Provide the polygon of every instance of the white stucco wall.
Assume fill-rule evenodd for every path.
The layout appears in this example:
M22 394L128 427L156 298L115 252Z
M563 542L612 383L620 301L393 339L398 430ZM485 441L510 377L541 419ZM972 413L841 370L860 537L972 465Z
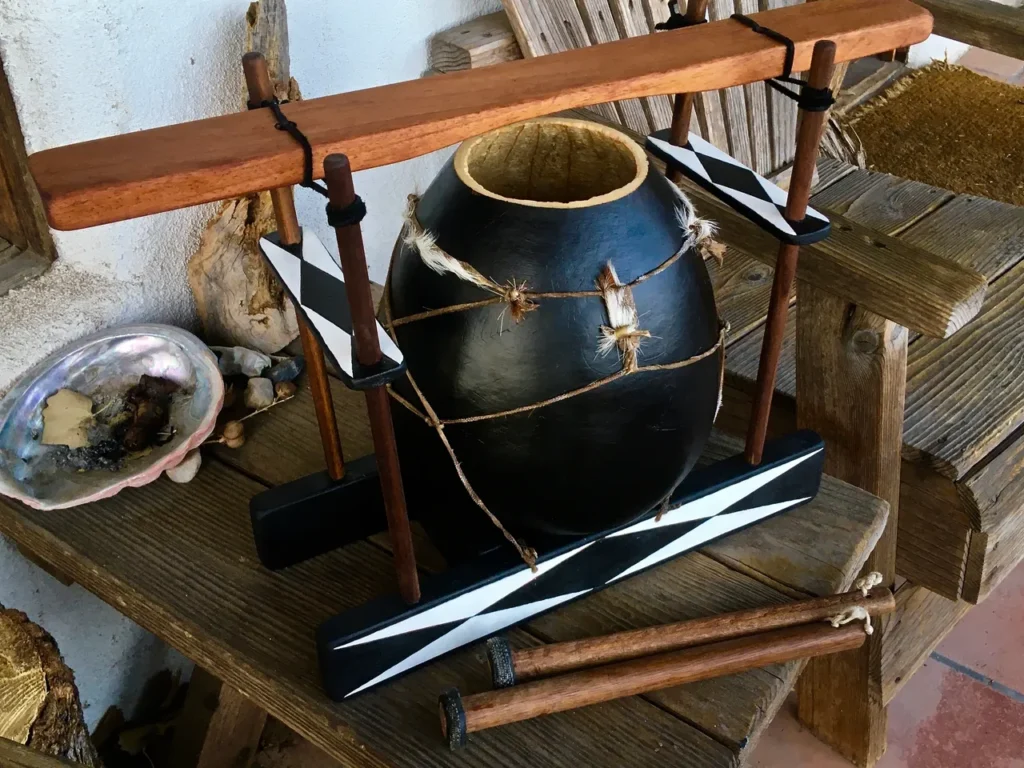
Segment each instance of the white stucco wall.
M92 0L0 0L0 51L18 108L29 151L238 110L242 92L240 65L248 0ZM60 259L47 275L0 299L0 392L4 392L29 365L86 332L120 323L147 320L192 326L195 316L184 267L212 210L207 206L71 233L54 233ZM436 32L501 6L498 0L436 0L381 3L352 0L289 0L291 67L307 98L417 78L428 68L428 40ZM77 675L91 725L114 703L130 709L146 677L175 660L159 642L77 587L64 588L0 541L0 603L22 609L52 632ZM372 278L382 281L407 193L425 187L448 155L444 152L356 175L356 186L370 209L363 230ZM318 195L299 189L297 198L300 220L317 228L333 249Z
M952 64L957 62L969 49L969 45L937 35L932 35L920 44L911 47L907 61L908 66L915 68L927 66L935 60L946 61Z

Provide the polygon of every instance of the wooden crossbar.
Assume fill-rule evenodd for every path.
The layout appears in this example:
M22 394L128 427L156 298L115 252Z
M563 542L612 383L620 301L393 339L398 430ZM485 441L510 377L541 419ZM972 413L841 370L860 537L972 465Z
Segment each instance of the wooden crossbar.
M287 117L298 123L315 148L314 167L319 178L325 155L343 151L357 171L413 158L503 125L558 111L625 98L721 89L783 74L784 47L730 20L484 68L303 101L286 106ZM115 136L34 153L28 160L53 228L71 230L167 211L300 182L302 174L302 151L286 133L273 129L274 117L265 109ZM754 19L795 41L795 72L808 69L814 43L827 38L837 45L837 63L921 42L932 31L932 16L908 0L824 0L755 14Z

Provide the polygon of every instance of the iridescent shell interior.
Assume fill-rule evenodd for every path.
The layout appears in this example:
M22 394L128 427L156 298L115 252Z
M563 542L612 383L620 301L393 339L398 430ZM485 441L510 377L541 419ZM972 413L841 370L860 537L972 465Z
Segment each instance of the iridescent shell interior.
M97 332L57 352L30 370L0 402L0 493L39 509L60 509L111 496L126 487L143 485L158 478L163 470L177 465L189 451L201 444L212 432L223 401L224 387L214 354L194 335L169 325L138 325ZM172 380L181 387L173 398L169 424L175 428L172 440L129 462L118 471L98 470L79 472L58 467L47 455L55 448L40 444L43 427L42 412L48 398L63 387L97 399L125 391L138 382L143 373Z

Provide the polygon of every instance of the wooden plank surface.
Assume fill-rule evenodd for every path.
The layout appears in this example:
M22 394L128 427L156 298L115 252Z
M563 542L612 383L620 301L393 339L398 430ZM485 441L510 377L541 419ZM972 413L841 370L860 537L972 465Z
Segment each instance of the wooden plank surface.
M1024 506L1024 429L1019 428L1016 433L1001 446L985 462L974 467L957 487L963 501L966 514L977 531L988 531L1008 515L1017 514Z
M935 16L935 30L937 34L1018 59L1024 59L1024 15L1020 8L989 0L919 0L919 4L929 10Z
M975 532L971 539L971 545L966 564L962 599L972 603L978 603L985 599L1024 557L1024 515L1019 508L1006 515L985 532Z
M1020 374L1024 361L1024 268L1023 261L1001 277L989 291L979 317L950 340L920 339L913 346L913 353L908 370L907 407L905 426L905 456L928 464L947 477L957 480L1024 423L1024 378Z
M985 289L985 278L946 260L840 216L833 216L832 234L826 240L801 248L799 274L802 280L839 295L913 330L940 337L948 336L968 322L980 309ZM694 200L702 214L719 223L724 241L773 267L778 243L769 235L696 186L686 182L684 187Z
M21 745L0 736L0 765L4 768L77 768L81 768L81 764L43 754L37 751Z
M300 125L314 147L314 175L321 176L323 157L332 152L346 152L355 171L409 159L517 120L621 98L668 94L686 90L714 90L781 74L784 49L760 34L736 34L736 22L727 20L642 38L634 38L558 54L289 104L287 116ZM273 130L273 116L266 110L256 110L47 150L30 157L30 166L46 204L50 224L60 229L75 229L242 195L254 190L297 184L302 176L302 150L285 132ZM836 42L839 62L923 40L931 29L931 16L907 0L832 0L823 4L784 8L756 15L760 22L794 39L796 68L807 69L814 42L825 37Z
M488 676L480 647L473 647L342 705L331 704L320 692L312 640L312 628L338 611L394 589L390 556L380 547L362 542L275 574L258 566L248 526L247 499L265 486L260 481L282 482L322 466L309 392L304 386L296 399L247 424L247 443L235 452L217 446L194 482L184 487L163 480L100 503L70 521L0 502L0 530L66 570L73 578L164 639L318 746L350 765L530 765L559 766L590 757L589 765L649 765L654 761L699 766L732 766L742 743L767 723L789 686L772 672L757 672L663 693L656 705L639 697L495 730L474 738L471 748L452 757L443 749L437 730L435 693L452 684L468 691L483 690ZM627 615L618 606L628 603L631 622L647 624L680 615L715 613L729 606L781 600L788 594L765 586L774 578L788 578L767 557L757 567L765 576L752 578L722 564L729 551L727 541L720 552L697 553L599 594L579 606L580 615L623 621ZM730 537L739 550L764 550L764 541L794 538L790 545L816 564L796 586L802 591L844 589L858 568L865 544L878 534L884 522L884 506L867 494L826 478L816 502ZM368 452L371 443L360 396L332 382L341 435L349 457ZM546 631L565 638L591 631L558 614L544 618ZM827 547L785 532L792 525L815 528ZM533 630L509 633L514 644L537 643ZM718 442L714 451L734 451L738 445ZM394 739L395 722L403 722L402 739ZM715 573L722 579L713 586L705 579Z
M743 86L733 86L720 91L724 114L724 122L728 140L728 153L739 162L749 167L754 167L753 153L748 119L747 104ZM735 12L734 0L710 0L708 4L709 18L711 22L726 20ZM736 34L752 33L738 30Z
M795 156L798 108L795 102L773 89L768 90L768 116L771 132L773 168L779 169L791 163ZM800 4L800 0L759 0L762 8L766 10L790 7Z
M667 6L664 2L657 2L650 6L650 11L654 15L648 16L649 10L640 0L610 0L610 5L622 38L640 37L656 33L655 25L669 18ZM642 99L646 109L652 130L658 130L670 127L672 119L673 106L670 96L653 96Z
M624 628L664 623L676 616L712 615L740 605L756 605L758 599L773 603L791 596L830 593L847 589L881 533L886 515L885 505L854 487L826 478L818 498L811 504L735 535L695 554L607 590L527 625L530 634L556 642ZM775 714L802 665L783 665L771 672L755 671L723 680L705 681L648 697L737 751L747 748ZM320 461L316 445L300 445L294 436L315 430L308 392L303 388L289 412L289 419L256 423L252 437L237 451L216 447L218 457L254 477L276 483L302 475L306 461ZM333 396L346 452L355 456L368 450L371 444L358 396L332 381ZM741 441L717 435L702 461L733 455L742 451ZM788 588L784 593L764 583Z
M438 34L431 39L430 48L431 67L440 72L450 72L483 67L522 58L522 54L506 14L501 10L474 19Z
M773 163L771 130L769 124L768 101L768 86L763 81L746 84L742 87L747 109L747 129L751 151L752 168L766 177L779 169ZM758 0L735 0L735 11L749 16L755 14L760 10Z

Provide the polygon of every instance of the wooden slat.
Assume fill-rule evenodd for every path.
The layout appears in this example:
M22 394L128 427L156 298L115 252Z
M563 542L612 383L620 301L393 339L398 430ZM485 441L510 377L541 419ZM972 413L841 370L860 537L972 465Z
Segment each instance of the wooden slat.
M858 169L856 167L844 162L830 158L825 157L819 159L817 164L818 180L812 189L812 195L820 192L827 188L837 181Z
M1024 208L992 200L965 195L957 197L923 220L902 233L900 239L909 244L924 249L983 275L991 282L996 280L1008 270L1024 259Z
M895 235L931 213L953 198L952 193L920 182L902 179L892 175L856 169L813 196L813 205L885 234Z
M610 5L622 37L639 37L656 33L654 25L668 18L668 7L663 3L658 3L651 7L658 15L652 24L642 0L610 0ZM642 99L653 131L670 127L672 119L672 102L669 96L653 96ZM696 121L692 127L696 129Z
M906 376L908 335L905 328L802 281L799 286L797 334L797 425L817 430L827 444L825 471L872 492L890 503L890 514L885 531L864 568L882 573L883 584L893 585L895 577L897 530L900 487L900 456ZM882 703L881 653L883 631L871 636L859 651L811 660L798 684L798 718L827 743L858 765L873 765L885 751L887 719Z
M39 254L32 250L23 250L12 244L8 249L0 252L0 296L16 288L20 287L30 280L46 272L52 264L51 258Z
M771 131L773 168L780 169L793 161L795 154L798 107L795 102L771 88L768 92L768 110L769 124ZM799 4L800 0L759 0L761 7L766 10L791 7Z
M0 736L0 766L7 768L79 768L82 764L49 756L4 738Z
M980 309L985 288L984 278L949 261L841 217L833 216L832 233L828 239L801 249L799 273L802 280L838 295L913 330L939 337L950 335L969 321ZM703 214L718 222L731 245L773 266L778 243L767 233L751 224L726 206L691 184L687 188Z
M937 34L1018 59L1024 59L1024 14L1021 9L989 0L919 0L919 4L929 10L935 17L935 30Z
M754 167L753 155L748 117L748 109L743 86L735 86L721 90L720 94L724 110L724 120L728 141L728 152L736 160L749 167ZM709 18L712 22L726 20L737 11L733 0L710 0L708 4ZM746 30L740 30L737 24L737 34L751 34Z
M766 176L779 169L773 163L771 130L769 125L768 102L768 88L764 82L755 82L742 86L747 109L747 129L751 150L752 168L759 173ZM756 14L759 10L758 0L735 0L735 11L747 15Z
M946 635L966 613L970 606L967 602L949 600L939 596L922 587L908 582L902 585L895 593L897 606L895 612L890 618L882 644L882 700L886 705L891 701Z
M720 265L712 259L706 262L714 289L719 318L729 324L727 343L740 339L763 323L770 294L773 270L767 265L733 249L728 249Z
M510 21L521 50L526 58L539 57L581 49L597 41L592 40L584 24L580 9L573 0L554 0L544 3L531 3L524 0L503 0L503 5ZM622 113L610 98L600 103L590 105L591 110L602 117L615 123L624 123Z
M847 589L883 528L886 506L861 490L826 477L818 497L811 504L732 536L704 550L712 559L697 553L600 593L528 625L528 631L553 642L625 628L666 622L674 616L708 615L746 605L783 600L787 594L758 583L782 584L800 595L830 593ZM707 681L654 696L652 700L740 752L770 720L795 678L800 666L788 665L716 681ZM246 444L236 451L216 447L218 457L252 476L276 483L302 474L307 462L319 460L315 446L302 446L300 436L315 430L308 392L303 388L295 400L285 405L287 418L255 423ZM333 396L347 455L361 455L372 446L358 396L333 382ZM739 441L716 434L701 461L737 454L743 449ZM745 576L714 561L720 561L749 570L755 577Z
M928 464L951 479L959 479L1024 422L1024 379L1020 374L1024 350L1024 264L1020 263L996 282L986 298L980 316L953 339L920 339L915 343L908 371L907 406L904 437L906 456Z
M1024 557L1024 516L1019 508L1012 513L1004 515L1001 520L985 532L976 532L972 535L970 551L967 559L962 597L970 603L978 603L985 599Z
M355 171L409 159L517 120L620 98L667 94L687 90L714 90L781 74L784 49L762 35L736 33L736 22L726 21L437 77L288 104L287 116L300 125L314 147L314 173L320 177L325 154L345 152ZM273 130L273 116L265 109L82 143L35 153L29 162L44 199L51 224L60 229L75 229L247 194L254 190L296 184L302 179L302 151L286 132ZM837 60L842 61L925 39L931 28L931 17L908 0L831 0L827 2L757 14L758 20L795 40L796 68L807 68L814 42L825 37L837 43Z
M576 0L584 24L589 35L589 44L597 44L615 41L622 37L616 23L613 11L608 0ZM616 105L625 126L642 135L648 135L652 129L642 102L638 99L625 99L616 101ZM522 0L506 0L506 2L518 2Z
M964 504L965 512L976 530L988 531L1007 516L1017 514L1024 506L1024 429L1019 428L1004 444L993 450L985 462L975 466L957 486Z
M832 110L832 117L843 117L855 108L882 93L897 80L911 70L903 63L898 61L891 61L883 64L875 71L849 88L840 90L836 97L836 102Z
M522 54L506 14L502 10L476 18L438 34L431 39L430 48L431 67L440 72L451 72L488 66L522 58Z

